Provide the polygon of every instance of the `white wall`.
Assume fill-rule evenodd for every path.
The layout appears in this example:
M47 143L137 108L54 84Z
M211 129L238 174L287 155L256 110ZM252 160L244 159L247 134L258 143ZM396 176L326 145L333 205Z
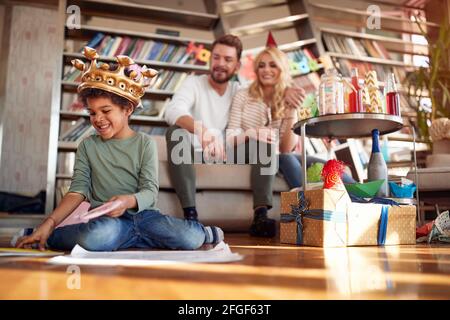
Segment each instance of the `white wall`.
M53 49L56 47L57 14L56 10L19 6L13 6L12 19L7 69L6 88L3 117L3 140L1 153L0 190L5 191L32 194L46 188L49 132L49 119L51 104L52 80L54 76L60 76L54 74L54 61L60 53Z

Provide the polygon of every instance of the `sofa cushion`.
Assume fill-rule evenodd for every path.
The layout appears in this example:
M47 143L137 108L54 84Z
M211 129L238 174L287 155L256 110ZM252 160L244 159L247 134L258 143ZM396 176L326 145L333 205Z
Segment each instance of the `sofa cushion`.
M415 182L418 187L419 191L429 191L450 190L450 167L441 167L439 168L425 168L417 170L418 178L418 184L416 180L415 170L408 171L407 178Z
M250 179L251 169L251 165L239 165L217 164L212 165L200 164L195 164L197 182L197 189L226 190L251 190ZM157 142L159 162L159 183L161 188L171 189L172 185L170 181L168 167L165 137L163 136L151 136ZM272 191L279 192L288 191L288 186L283 177L277 174Z
M196 193L196 200L199 217L199 221L205 225L216 225L228 232L247 232L253 219L252 196L252 191L240 191L242 192L219 190L221 191L206 190L208 191L201 191ZM174 216L179 218L183 217L183 212L175 192L168 190L159 190L157 206L163 214ZM274 192L273 201L273 207L269 212L268 216L278 221L280 216L280 195Z
M450 165L450 154L431 154L433 155L428 155L426 159L426 167L429 168L435 168L446 167L449 163Z
M194 165L196 172L196 183L197 189L226 190L251 190L251 183L250 179L251 167L250 165L227 165L217 164L213 165L199 164ZM164 161L159 161L159 180L160 188L172 189L172 185L170 181L169 174L168 162ZM273 187L273 192L281 192L289 190L288 186L283 177L277 174Z

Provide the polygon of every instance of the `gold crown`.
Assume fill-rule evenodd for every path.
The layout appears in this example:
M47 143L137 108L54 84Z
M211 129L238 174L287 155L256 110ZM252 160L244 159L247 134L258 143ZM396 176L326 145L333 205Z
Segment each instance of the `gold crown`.
M111 66L107 63L97 64L98 55L95 49L85 46L83 52L84 56L91 61L88 68L84 62L78 59L72 60L72 65L83 73L81 83L78 87L78 92L88 88L94 88L99 89L116 94L131 101L135 107L139 105L141 97L145 94L145 88L149 86L149 82L145 80L154 77L159 73L156 70L150 69L145 66L141 68L137 67L126 75L124 70L135 64L133 60L127 56L120 55L115 58L119 66L114 70L110 70Z

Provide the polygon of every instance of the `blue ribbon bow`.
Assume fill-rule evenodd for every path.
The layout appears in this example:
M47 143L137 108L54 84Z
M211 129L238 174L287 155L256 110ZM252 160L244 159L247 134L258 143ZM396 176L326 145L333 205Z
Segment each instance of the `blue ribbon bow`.
M327 210L317 209L309 209L309 203L306 198L303 191L299 191L297 194L297 205L291 205L291 213L285 213L281 214L280 220L282 223L286 223L296 221L297 225L297 236L296 243L299 245L303 244L303 229L302 218L308 218L317 220L330 221L341 223L346 223L346 216L345 212L340 212Z
M297 235L296 242L299 246L303 243L302 230L303 230L302 219L302 214L309 208L309 203L306 199L302 190L297 193L297 205L291 205L291 213L282 213L280 219L281 223L286 223L296 221L297 225Z
M388 206L383 205L382 208L380 217L380 221L378 237L377 241L378 245L385 245L386 236L387 232L388 216L388 210L389 210Z
M297 225L297 232L296 245L303 245L303 227L302 218L308 218L317 220L330 221L341 223L346 223L347 221L346 213L342 212L318 209L309 209L309 203L306 198L303 191L299 191L297 194L297 205L291 205L291 213L281 213L280 222L287 223L295 221ZM389 206L383 205L381 210L379 230L377 241L378 245L384 245L386 238L388 219L388 214Z

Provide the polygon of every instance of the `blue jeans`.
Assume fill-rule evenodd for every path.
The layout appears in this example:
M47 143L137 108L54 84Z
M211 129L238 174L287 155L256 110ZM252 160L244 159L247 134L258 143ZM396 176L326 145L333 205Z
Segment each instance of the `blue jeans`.
M114 251L119 249L134 248L162 248L188 250L193 250L202 246L205 241L205 231L203 225L195 221L190 221L161 214L159 211L151 210L145 210L135 215L131 215L126 213L118 218L104 216L91 220L87 223L82 224L70 225L55 229L49 238L47 244L50 248L58 250L70 251L77 244L90 251Z
M285 154L279 154L279 170L283 175L290 189L299 187L303 185L302 169L301 160L301 155L293 153L287 153ZM326 161L316 157L311 156L307 156L307 167L308 167L317 162L322 163L326 163ZM343 182L347 184L355 183L356 182L350 174L344 173L342 177Z

